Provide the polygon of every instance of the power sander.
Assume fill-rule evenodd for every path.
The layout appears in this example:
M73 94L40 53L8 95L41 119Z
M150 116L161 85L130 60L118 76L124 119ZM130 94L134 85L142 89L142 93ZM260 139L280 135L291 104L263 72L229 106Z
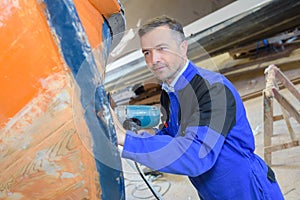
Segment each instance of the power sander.
M144 105L121 105L119 106L118 106L114 109L117 116L119 120L122 124L125 129L133 131L136 131L140 129L154 128L155 127L159 124L160 120L160 110L158 106Z

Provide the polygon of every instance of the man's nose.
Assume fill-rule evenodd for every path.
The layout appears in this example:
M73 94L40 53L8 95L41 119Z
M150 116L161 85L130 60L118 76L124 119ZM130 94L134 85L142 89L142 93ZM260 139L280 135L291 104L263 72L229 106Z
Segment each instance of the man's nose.
M155 64L156 64L156 63L161 61L161 53L155 49L152 51L152 63Z

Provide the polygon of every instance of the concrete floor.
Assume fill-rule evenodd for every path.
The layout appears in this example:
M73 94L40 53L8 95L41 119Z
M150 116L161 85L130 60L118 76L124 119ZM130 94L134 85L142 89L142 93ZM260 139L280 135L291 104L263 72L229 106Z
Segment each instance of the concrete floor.
M286 200L300 200L300 155L299 157L300 147L294 147L292 148L272 153L272 167L276 174L276 176L283 193ZM162 194L165 200L194 200L199 199L195 190L189 181L186 177L168 174L163 174L163 177L152 182L154 188ZM155 199L140 177L137 173L132 162L131 161L123 160L124 173L126 189L126 200L145 199ZM263 114L262 97L258 97L244 102L249 120L255 134L256 146L256 153L262 157L263 157ZM274 132L273 143L278 143L287 142L289 138L288 135L288 131L283 120L274 123ZM281 93L289 99L298 110L300 109L300 103L293 98L287 90L282 90ZM300 125L293 119L291 119L292 126L298 138L300 137ZM280 106L274 101L274 115L281 114ZM298 83L297 87L300 91L300 86Z

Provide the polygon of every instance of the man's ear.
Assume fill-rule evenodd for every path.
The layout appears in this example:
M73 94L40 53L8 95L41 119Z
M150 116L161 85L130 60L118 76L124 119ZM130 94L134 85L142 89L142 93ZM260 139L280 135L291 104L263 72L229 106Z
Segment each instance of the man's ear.
M181 50L183 55L187 55L188 45L188 44L187 40L185 40L181 42L180 47Z

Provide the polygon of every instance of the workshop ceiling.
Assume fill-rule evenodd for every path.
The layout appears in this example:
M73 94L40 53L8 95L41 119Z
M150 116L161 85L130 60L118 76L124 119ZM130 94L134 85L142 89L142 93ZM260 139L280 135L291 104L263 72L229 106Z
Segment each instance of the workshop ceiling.
M201 18L229 4L236 0L120 0L120 1L124 8L127 26L126 25L127 29L138 27L137 26L140 20L142 23L153 17L165 14L171 17L178 19L184 26Z
M109 61L109 63L139 48L139 43L136 35L137 31L141 24L145 23L147 20L157 16L163 15L167 15L176 19L180 22L185 26L222 8L236 0L120 0L125 14L126 24L126 30L124 40L126 40L125 45L126 47L117 53L113 52Z
M228 62L223 62L218 65L223 73L234 69L235 68L239 69L238 60L253 62L257 59L275 59L270 54L263 54L258 57L257 53L259 50L258 45L262 39L267 39L274 48L275 53L283 42L290 46L297 44L297 39L299 35L299 26L300 16L299 12L300 4L299 0L254 0L250 1L246 0L231 1L227 0L160 0L119 0L123 5L126 21L126 31L122 40L116 48L111 51L107 64L105 84L107 89L113 94L120 95L120 102L126 100L127 96L123 94L128 92L130 96L131 88L136 85L155 82L153 75L147 68L140 49L139 39L137 35L137 30L141 24L153 17L165 14L178 19L183 25L186 36L189 43L188 56L193 62L199 62L208 58L226 54L226 58ZM277 59L280 55L276 54Z

